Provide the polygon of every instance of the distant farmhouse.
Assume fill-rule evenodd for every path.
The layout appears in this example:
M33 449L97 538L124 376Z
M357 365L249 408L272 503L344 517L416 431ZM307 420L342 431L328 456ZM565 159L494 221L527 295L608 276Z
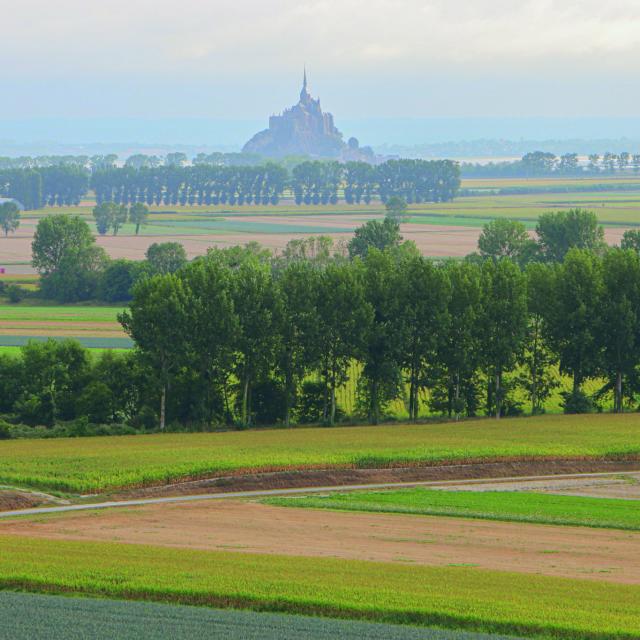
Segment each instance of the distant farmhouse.
M373 150L369 147L360 147L358 142L354 137L345 143L341 132L335 127L332 113L322 111L319 99L313 99L308 90L307 77L305 68L299 102L279 115L274 115L269 118L269 128L255 134L243 147L243 153L253 153L268 157L278 158L295 155L306 155L319 158L330 158L344 160L361 160L373 162L375 158Z
M23 204L19 201L13 198L8 198L0 197L0 205L3 205L4 203L11 202L15 204L18 208L19 210L23 211L25 208Z

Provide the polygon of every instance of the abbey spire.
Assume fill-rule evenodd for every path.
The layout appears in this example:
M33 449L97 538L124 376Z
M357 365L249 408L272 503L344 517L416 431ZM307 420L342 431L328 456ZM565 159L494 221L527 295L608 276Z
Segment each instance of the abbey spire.
M300 94L300 100L301 102L305 102L310 98L310 94L308 92L307 86L307 82L306 65L304 66L303 75L303 83L302 88Z

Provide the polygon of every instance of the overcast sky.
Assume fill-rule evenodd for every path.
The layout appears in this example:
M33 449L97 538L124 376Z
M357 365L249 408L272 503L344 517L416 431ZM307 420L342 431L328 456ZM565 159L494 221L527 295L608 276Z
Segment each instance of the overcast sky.
M1 17L0 58L2 62L0 117L197 117L262 119L296 100L303 62L307 64L312 92L321 96L323 106L343 118L463 116L637 116L640 102L640 2L636 0L184 0L110 0L103 2L80 0L0 0Z

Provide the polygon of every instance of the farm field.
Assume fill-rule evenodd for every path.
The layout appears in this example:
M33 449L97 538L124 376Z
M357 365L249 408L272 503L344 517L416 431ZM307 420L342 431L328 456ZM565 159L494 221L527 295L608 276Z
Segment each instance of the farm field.
M161 484L184 478L192 478L249 471L326 468L377 468L458 462L475 460L569 458L636 457L640 455L640 414L549 416L516 419L464 421L460 423L361 427L277 429L246 432L167 434L102 438L84 438L71 442L67 439L45 440L17 440L0 442L0 483L29 487L72 492L94 492L130 486Z
M197 551L141 545L66 541L0 536L0 585L11 589L155 600L180 603L237 606L262 611L307 613L382 621L444 626L476 631L535 636L550 635L566 638L635 638L640 632L640 586L480 570L468 567L430 567L324 558L306 558L231 552Z
M17 305L6 304L0 306L0 353L3 353L2 347L18 347L25 344L30 340L45 340L50 337L57 338L74 338L88 348L128 348L132 346L131 340L127 337L117 319L117 314L123 309L119 307L69 305L65 306L40 306L23 304Z
M482 225L494 218L505 217L520 219L532 230L540 213L575 207L582 207L595 211L606 230L606 238L611 243L617 243L625 229L640 225L640 179L595 178L591 179L501 179L465 180L461 187L486 191L487 195L458 197L452 203L425 203L409 206L409 220L401 226L403 237L414 241L424 254L436 257L463 256L474 251ZM117 236L98 236L98 243L113 257L142 258L148 246L154 242L176 240L183 243L190 257L204 253L211 246L231 246L256 241L273 250L281 250L290 239L320 234L329 235L336 241L347 241L355 229L367 220L381 217L385 211L380 203L348 205L343 203L329 206L298 206L287 199L276 206L242 205L195 206L161 205L152 207L148 225L141 228L139 236L134 235L134 225L126 224ZM64 212L82 216L93 226L92 203L89 199L78 207L47 208L24 213L17 233L8 238L0 237L0 265L22 264L30 262L31 240L39 219L44 216ZM511 187L541 189L538 193L499 195L491 191ZM613 191L580 191L581 188L610 183L617 188ZM559 193L545 193L544 188L567 189Z
M444 491L421 488L412 488L395 491L358 492L343 494L285 498L269 498L266 503L282 506L369 512L394 513L437 516L451 516L506 521L633 530L640 531L640 501L632 500L599 498L498 491L494 492Z
M244 611L219 610L163 604L5 592L0 592L0 640L84 640L89 637L93 640L111 640L115 638L134 637L138 640L156 640L163 638L174 640L210 640L215 637L230 640L332 640L337 637L349 640L366 637L372 640L512 640L505 636L438 630L421 629L405 626Z
M121 506L116 509L89 510L28 515L19 518L3 517L0 521L0 534L24 538L140 544L205 551L219 551L398 563L405 566L463 567L625 584L640 584L640 532L630 531L472 519L467 518L372 512L354 512L288 508L246 500L230 495L223 499Z

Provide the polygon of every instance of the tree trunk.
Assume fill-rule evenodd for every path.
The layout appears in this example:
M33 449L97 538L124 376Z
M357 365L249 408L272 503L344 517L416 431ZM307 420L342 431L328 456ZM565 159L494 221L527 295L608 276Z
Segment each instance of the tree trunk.
M290 417L291 397L292 393L291 390L292 386L291 380L291 376L287 374L285 385L285 427L290 427Z
M622 402L622 372L617 372L616 380L615 399L615 406L614 410L618 413L622 413L623 409Z
M247 376L245 376L243 387L242 407L241 420L242 426L244 427L248 426L247 423L248 396L249 381Z
M162 390L161 396L160 415L160 430L164 432L165 426L165 422L166 392L166 385L163 385Z
M454 399L454 405L455 415L456 421L458 421L460 417L460 413L459 409L460 403L460 373L456 372L455 394Z
M500 372L495 375L495 415L496 419L500 419L501 417L502 402L501 393L501 381L502 375Z
M335 385L335 372L332 372L331 385L331 395L330 402L331 400L330 409L329 423L332 427L335 423L336 404Z

